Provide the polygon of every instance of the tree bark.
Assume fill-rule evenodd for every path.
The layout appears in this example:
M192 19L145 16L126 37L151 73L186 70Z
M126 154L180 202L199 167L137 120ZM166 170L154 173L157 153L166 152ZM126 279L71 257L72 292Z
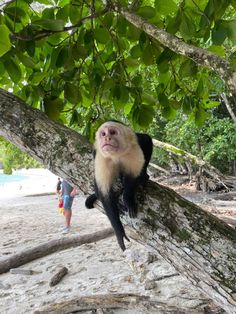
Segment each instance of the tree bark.
M107 295L100 294L102 295L86 296L80 297L58 303L55 303L35 311L34 314L47 314L52 313L61 314L72 313L80 311L91 310L95 310L100 308L105 309L134 309L148 311L158 311L158 313L165 314L171 313L172 314L199 314L198 310L191 310L185 311L185 309L181 309L173 306L170 306L164 303L150 300L149 296L141 296L133 294L105 294Z
M221 96L230 115L233 121L236 123L236 115L235 115L233 110L231 106L225 93L221 93L223 94Z
M86 243L96 242L111 236L114 235L112 228L108 228L91 234L80 236L75 236L67 238L63 238L49 241L38 246L33 248L28 249L18 253L14 254L11 256L0 260L0 274L4 273L8 271L12 268L15 268L37 259L53 253L58 251L67 249L73 247L80 246Z
M131 219L126 216L122 218L122 221L136 231L140 241L150 249L159 253L181 273L185 275L193 284L201 289L216 303L230 313L236 313L236 231L225 223L180 196L172 190L154 183L150 182L144 192L138 194L139 214L137 219ZM54 173L63 177L86 193L91 189L93 178L91 147L84 138L75 132L61 125L51 121L43 113L29 107L13 95L0 90L0 134L23 150L39 160ZM121 210L124 204L120 203Z

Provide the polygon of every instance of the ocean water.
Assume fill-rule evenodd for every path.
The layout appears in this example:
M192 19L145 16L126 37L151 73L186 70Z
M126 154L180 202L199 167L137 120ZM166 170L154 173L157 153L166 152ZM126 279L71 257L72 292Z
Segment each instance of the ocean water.
M14 175L16 174L10 175L0 174L0 185L3 185L7 183L17 182L21 182L26 180L29 179L29 176L23 175Z
M2 170L0 170L0 199L4 199L9 198L21 196L32 195L47 193L55 193L56 189L57 180L57 176L46 169L36 168L38 169L21 169L16 171L11 175L6 175L2 173Z

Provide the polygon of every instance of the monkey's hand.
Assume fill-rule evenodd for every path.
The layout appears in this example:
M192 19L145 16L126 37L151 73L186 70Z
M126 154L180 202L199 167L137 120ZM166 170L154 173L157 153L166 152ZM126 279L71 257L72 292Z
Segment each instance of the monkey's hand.
M87 198L85 202L86 209L87 208L89 209L94 208L94 203L97 199L97 197L95 193L87 197Z

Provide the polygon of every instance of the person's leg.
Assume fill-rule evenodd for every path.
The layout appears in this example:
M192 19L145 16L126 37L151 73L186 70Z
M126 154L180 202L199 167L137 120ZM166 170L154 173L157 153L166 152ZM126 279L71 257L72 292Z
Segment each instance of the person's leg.
M71 209L64 209L65 223L65 227L70 228L72 213Z
M65 226L64 232L67 233L69 231L71 224L72 211L71 209L73 198L70 198L72 197L66 195L66 196L63 197L64 207Z

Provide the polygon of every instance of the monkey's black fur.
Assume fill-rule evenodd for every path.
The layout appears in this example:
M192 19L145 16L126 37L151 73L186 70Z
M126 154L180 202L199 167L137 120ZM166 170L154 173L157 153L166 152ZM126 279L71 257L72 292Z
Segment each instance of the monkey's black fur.
M124 203L130 217L132 218L136 217L137 213L137 209L135 201L135 193L139 185L144 185L149 178L147 171L147 167L151 158L153 147L152 140L150 136L146 134L136 133L138 143L143 153L145 162L141 171L139 175L135 177L120 170L120 177L122 181L123 189L123 197ZM122 224L120 220L120 217L117 198L113 190L113 188L111 185L109 192L104 196L99 189L95 179L95 193L91 195L86 199L85 204L87 208L93 208L94 203L98 198L102 203L106 213L109 219L114 230L119 244L122 250L126 250L124 243L124 238L129 241L128 237L126 235ZM96 155L96 151L95 150L94 159Z

